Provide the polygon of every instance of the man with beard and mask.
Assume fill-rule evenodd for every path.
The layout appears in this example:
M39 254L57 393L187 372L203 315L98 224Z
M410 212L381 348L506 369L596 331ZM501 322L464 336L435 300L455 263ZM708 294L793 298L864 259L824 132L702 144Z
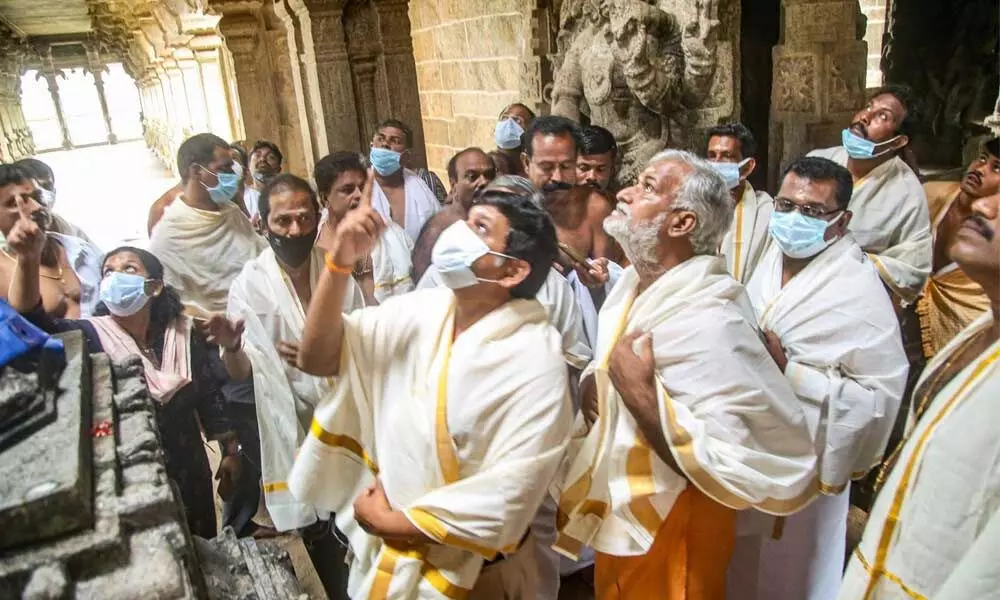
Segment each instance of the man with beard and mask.
M755 191L747 179L753 172L756 166L756 141L751 131L742 123L734 122L713 126L707 133L706 157L712 166L718 171L725 181L735 204L733 223L723 240L719 251L725 258L730 274L741 283L747 283L763 254L769 238L767 230L773 207L773 199L764 191Z
M521 158L522 149L523 133L529 128L536 117L534 112L523 103L512 103L504 108L500 113L495 127L494 140L497 148L495 152L504 158L509 171L505 174L525 176L526 174Z
M471 147L457 153L448 161L447 170L451 188L443 210L437 213L424 224L415 242L412 256L413 272L413 281L419 281L431 263L431 255L432 249L442 231L457 221L465 219L472 204L473 196L495 178L497 173L494 165L487 154L479 148Z
M785 170L770 221L769 232L773 240L746 288L770 354L800 400L817 453L820 496L805 509L778 522L775 517L753 511L743 511L737 519L737 541L728 574L728 600L835 600L844 568L851 480L859 479L881 462L904 390L908 368L895 312L877 272L849 232L852 179L847 169L824 158L804 157L792 162ZM781 536L773 536L776 527L781 527Z
M330 392L330 380L311 376L297 369L298 346L310 300L320 273L324 270L323 251L315 246L320 216L316 194L304 179L284 173L272 179L261 190L258 213L270 248L248 263L233 282L228 299L228 318L213 318L214 339L223 349L222 356L230 377L236 382L252 378L260 446L263 505L255 518L258 523L285 532L308 528L306 546L331 598L341 598L345 580L336 567L343 564L343 553L329 532L328 512L300 502L289 493L286 482L294 456L309 430L315 408ZM347 314L365 305L359 286L350 279L341 309Z
M425 222L439 210L444 198L444 186L438 181L435 187L441 186L441 200L422 177L405 166L413 143L413 135L411 129L401 121L389 119L379 124L373 137L369 158L375 177L375 186L373 191L372 206L387 222L391 221L403 228L412 241L416 239Z
M816 493L816 458L806 419L789 383L772 360L756 329L756 318L741 284L732 279L716 251L732 219L732 201L723 180L707 162L686 152L668 150L653 157L635 185L618 193L619 206L604 224L632 261L599 313L599 344L582 380L584 413L552 489L559 503L559 549L576 556L586 544L596 549L595 594L598 600L725 598L726 572L734 544L737 511L753 507L774 515L788 515L806 506Z
M258 209L261 192L268 182L274 178L282 171L283 156L276 144L266 140L259 140L254 145L249 155L249 163L250 177L247 181L243 193L243 200L246 211L250 218L255 221L259 214Z
M388 222L371 253L354 266L353 276L361 286L367 305L376 305L392 296L404 294L414 289L414 280L411 276L411 254L414 244L402 227L393 222ZM329 250L338 224L348 213L359 205L363 188L371 172L363 167L361 156L353 152L339 151L322 158L315 166L314 176L322 205L326 212L322 221L317 245Z
M850 229L856 240L874 262L884 282L895 298L898 305L905 306L913 302L922 290L930 273L932 260L932 241L926 196L915 173L900 156L909 143L917 121L912 93L905 86L891 85L875 91L866 106L853 117L852 125L842 132L843 146L813 151L809 155L827 158L849 169L855 182L850 208L854 215Z
M56 199L56 190L54 172L47 164L35 158L25 158L12 163L28 172L41 190L43 204L51 216L51 223L48 233L55 233L79 239L92 246L97 246L85 233L82 229L66 220L54 210Z
M1000 139L994 138L986 143L980 156L974 160L960 182L929 182L923 186L927 194L934 238L933 269L924 292L918 301L917 310L920 320L924 357L930 359L956 335L989 308L989 300L984 290L948 257L948 249L962 224L969 215L971 205L975 200L1000 193Z
M78 238L49 231L53 221L42 188L37 185L32 173L17 165L0 165L0 297L6 298L13 271L18 259L16 252L5 244L6 236L20 218L20 205L25 205L34 222L48 232L41 256L40 285L43 310L52 317L73 319L90 317L99 300L102 254L95 246Z
M310 305L299 354L299 366L308 373L335 378L335 394L318 409L309 433L295 460L288 486L298 499L335 511L338 526L348 535L353 556L349 592L353 598L537 598L537 572L529 527L565 449L572 423L566 373L557 336L535 296L556 256L556 237L550 219L528 196L487 191L477 198L466 220L454 223L435 244L433 262L447 286L392 299L382 305L343 315L341 308L352 265L369 252L385 222L370 206L370 181L360 205L341 222Z
M873 507L862 538L848 565L838 598L848 600L863 598L874 600L926 598L953 600L996 598L1000 564L997 558L1000 540L1000 488L997 484L1000 467L1000 440L996 426L1000 413L1000 264L1000 194L972 200L968 216L953 237L947 256L987 293L991 307L943 347L923 371L916 388L905 441L893 453L878 481L885 482Z
M232 200L237 192L243 169L233 160L228 143L213 134L197 134L183 142L178 150L177 163L184 189L165 209L151 236L149 249L163 263L166 283L177 291L189 312L196 316L225 311L230 285L246 264L266 248L266 243L254 230L250 222Z

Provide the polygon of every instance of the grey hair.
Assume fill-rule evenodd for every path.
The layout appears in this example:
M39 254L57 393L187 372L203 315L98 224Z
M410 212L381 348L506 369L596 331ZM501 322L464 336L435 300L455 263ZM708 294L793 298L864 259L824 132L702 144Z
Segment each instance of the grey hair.
M484 187L481 194L485 194L493 192L507 192L522 196L530 196L533 202L538 206L543 206L544 195L532 185L531 181L525 177L517 175L499 175Z
M732 222L734 205L729 191L723 179L706 160L686 151L667 149L650 158L649 165L664 161L675 161L682 162L692 167L692 171L685 180L674 201L673 208L690 211L697 215L697 222L689 238L695 255L717 254L720 245Z

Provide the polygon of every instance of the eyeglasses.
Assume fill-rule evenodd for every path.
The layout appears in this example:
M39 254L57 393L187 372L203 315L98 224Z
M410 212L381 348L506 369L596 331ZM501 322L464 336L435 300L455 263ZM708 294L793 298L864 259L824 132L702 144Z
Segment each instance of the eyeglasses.
M842 212L842 209L825 210L825 206L813 204L800 205L790 200L780 197L775 199L774 206L777 212L787 213L797 209L802 214L807 217L820 218L838 212Z

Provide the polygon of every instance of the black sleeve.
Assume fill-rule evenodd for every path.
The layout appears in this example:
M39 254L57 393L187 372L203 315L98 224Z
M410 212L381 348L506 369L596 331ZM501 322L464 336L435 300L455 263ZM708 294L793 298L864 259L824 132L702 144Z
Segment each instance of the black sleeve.
M55 334L73 331L82 331L87 348L87 352L92 354L104 352L98 335L92 324L83 318L78 320L53 318L44 311L41 301L33 310L23 314L26 319L40 329L50 334Z
M197 411L206 437L211 440L217 439L220 435L233 430L225 400L222 391L222 386L226 383L225 370L216 347L210 345L200 333L192 330L190 342L192 378L196 386L197 402Z

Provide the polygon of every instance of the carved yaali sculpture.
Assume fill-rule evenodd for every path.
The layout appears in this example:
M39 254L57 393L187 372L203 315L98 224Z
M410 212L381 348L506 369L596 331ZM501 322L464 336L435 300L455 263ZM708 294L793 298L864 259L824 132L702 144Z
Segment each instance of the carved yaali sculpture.
M552 113L579 120L582 114L588 116L591 123L605 127L614 134L619 146L620 162L617 177L619 185L631 184L652 155L667 147L685 145L684 133L688 110L700 106L709 92L716 65L716 40L719 23L717 0L566 0L561 9L557 64L552 93ZM683 28L676 15L667 11L666 5L679 5L685 1L692 2L695 17Z

